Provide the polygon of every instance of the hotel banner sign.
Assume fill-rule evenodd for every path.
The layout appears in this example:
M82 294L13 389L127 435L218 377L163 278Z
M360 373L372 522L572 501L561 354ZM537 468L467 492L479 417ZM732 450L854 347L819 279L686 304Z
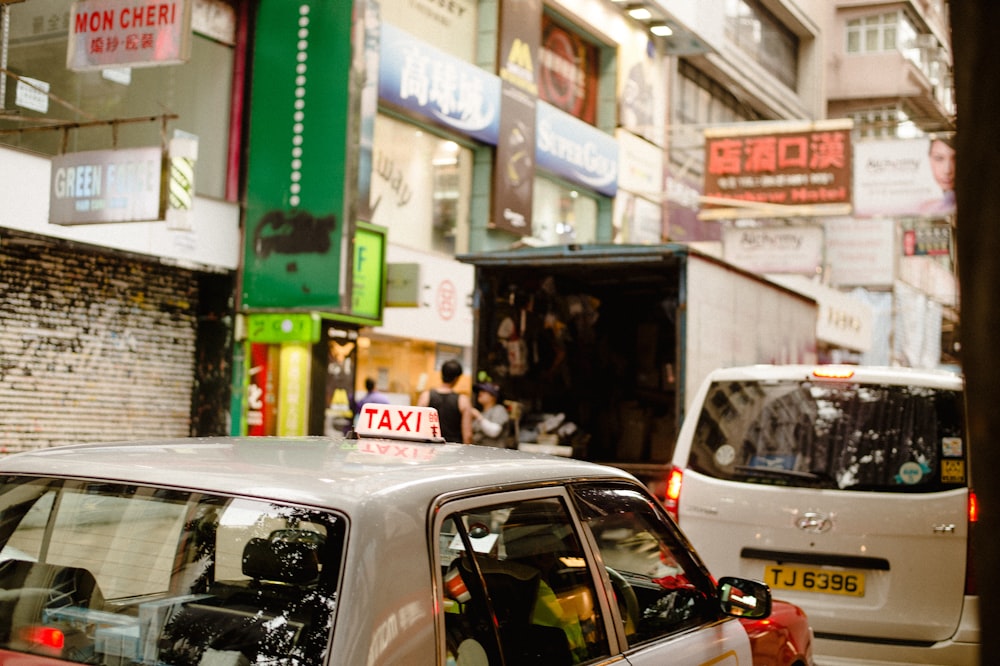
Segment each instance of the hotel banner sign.
M187 62L190 56L191 42L191 7L194 0L79 0L74 2L70 11L67 68L76 71L98 70L108 67L139 67L177 64Z
M62 225L163 220L165 209L162 186L163 152L160 147L130 149L86 151L58 155L52 158L50 190L50 223Z
M752 129L713 129L705 131L705 170L703 206L699 219L754 218L849 214L852 207L852 148L850 119L809 123L763 123Z

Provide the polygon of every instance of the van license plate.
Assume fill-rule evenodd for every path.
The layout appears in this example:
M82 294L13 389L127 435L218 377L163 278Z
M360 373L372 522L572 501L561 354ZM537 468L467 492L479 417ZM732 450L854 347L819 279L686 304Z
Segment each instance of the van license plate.
M765 581L772 589L814 592L855 596L864 596L865 590L865 576L863 572L855 571L816 569L811 568L779 565L781 566L765 566Z

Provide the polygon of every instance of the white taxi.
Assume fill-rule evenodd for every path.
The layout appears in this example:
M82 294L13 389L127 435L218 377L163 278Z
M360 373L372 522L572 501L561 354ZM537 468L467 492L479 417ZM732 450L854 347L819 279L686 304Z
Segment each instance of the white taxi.
M261 663L371 665L680 664L751 665L750 640L737 618L765 618L771 610L770 592L763 583L737 578L714 579L656 500L631 475L585 462L441 442L437 411L428 408L366 405L351 436L334 438L215 438L66 446L9 456L0 461L0 663L47 666L60 663L237 666Z

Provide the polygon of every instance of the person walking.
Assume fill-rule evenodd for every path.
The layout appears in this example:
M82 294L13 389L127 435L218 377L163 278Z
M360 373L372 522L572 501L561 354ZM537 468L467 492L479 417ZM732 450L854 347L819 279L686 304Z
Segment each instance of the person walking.
M373 403L378 404L390 404L389 398L383 393L378 390L376 386L376 381L369 376L365 381L366 394L361 398L356 401L355 413L359 413L364 405Z
M481 410L473 408L472 412L473 444L491 446L499 448L509 448L511 443L508 433L508 427L510 416L505 406L499 403L500 387L493 383L486 382L475 385L476 394Z
M472 425L472 406L470 398L466 395L458 393L453 389L464 372L461 364L453 358L441 364L441 375L442 385L436 388L423 391L418 397L417 406L434 407L438 412L442 435L447 442L472 443L473 438Z

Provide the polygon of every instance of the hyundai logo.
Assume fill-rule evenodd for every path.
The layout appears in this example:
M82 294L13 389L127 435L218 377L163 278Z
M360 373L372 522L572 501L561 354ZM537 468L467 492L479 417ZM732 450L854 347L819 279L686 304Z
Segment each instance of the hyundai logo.
M829 517L823 514L812 512L804 512L795 522L796 527L804 531L815 533L823 533L829 531L832 526L832 522Z

